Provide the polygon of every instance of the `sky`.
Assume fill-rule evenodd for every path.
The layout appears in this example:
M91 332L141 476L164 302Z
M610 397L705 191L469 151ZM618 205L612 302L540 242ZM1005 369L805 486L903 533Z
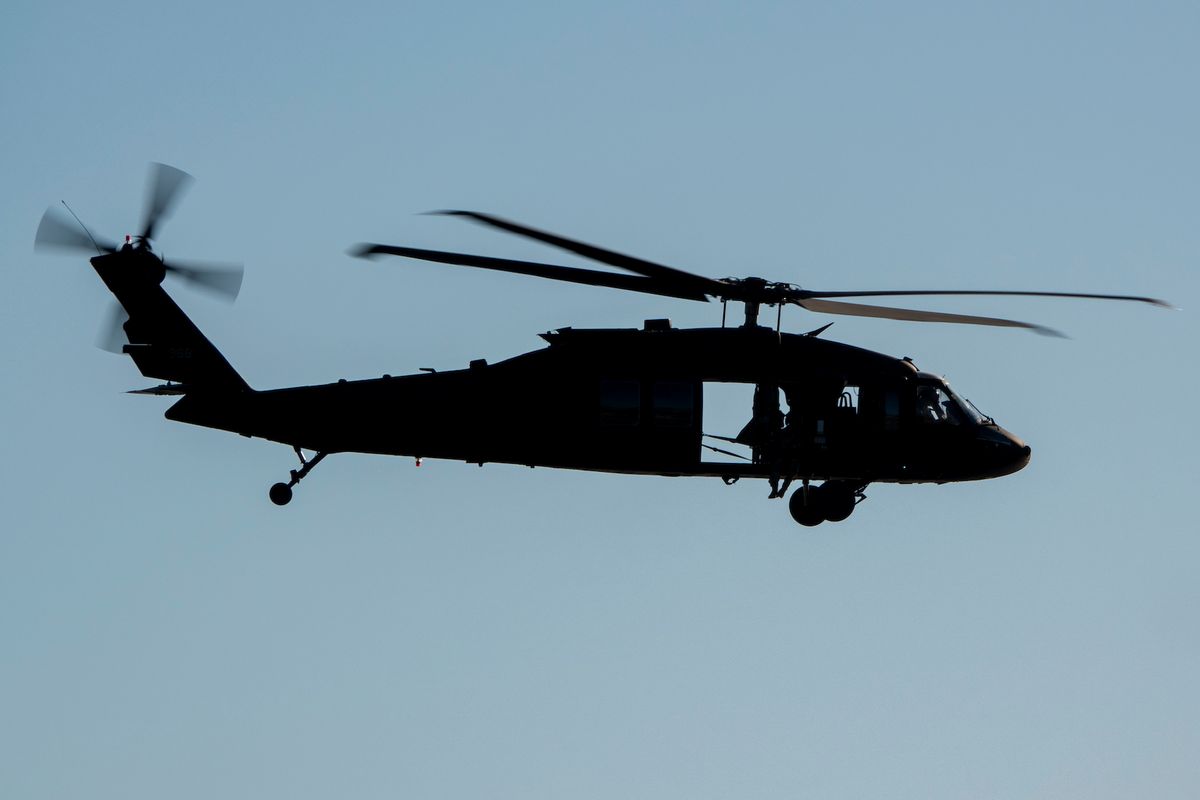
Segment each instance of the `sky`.
M0 23L0 222L3 457L0 474L0 796L16 798L398 797L591 798L928 798L1195 797L1200 788L1200 598L1195 511L1200 226L1199 8L1193 3L955 3L591 2L282 4L47 3L13 0ZM168 399L124 394L149 385L128 360L93 347L109 298L83 258L33 254L32 239L45 207L64 199L93 228L115 239L136 228L149 161L177 165L197 180L155 242L164 254L245 263L245 286L232 307L174 286L173 295L255 389L491 362L542 346L535 334L558 327L633 327L658 316L682 326L718 325L720 307L397 260L359 262L345 251L365 240L581 265L569 255L424 210L482 210L712 277L757 275L819 289L996 288L1135 293L1166 298L1181 311L1080 301L937 299L911 306L1024 319L1065 330L1065 341L1018 331L784 313L789 331L836 323L825 336L900 357L939 374L1034 448L1029 467L1001 480L936 487L875 485L848 522L801 529L761 482L650 478L349 455L327 458L281 509L265 493L295 465L288 447L164 421ZM749 412L729 404L729 425Z

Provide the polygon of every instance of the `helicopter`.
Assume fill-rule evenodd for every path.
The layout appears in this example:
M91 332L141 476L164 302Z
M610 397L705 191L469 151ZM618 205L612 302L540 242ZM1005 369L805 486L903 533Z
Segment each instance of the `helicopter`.
M164 383L130 393L177 397L165 418L290 445L301 463L267 493L275 505L288 505L298 484L330 453L363 453L439 459L642 475L714 477L729 485L744 478L766 480L771 500L787 497L791 517L805 527L848 519L872 483L945 483L1002 477L1025 467L1032 448L955 392L942 378L899 358L821 337L831 323L802 334L781 331L781 310L789 305L824 314L1021 328L1045 335L1062 335L1047 327L1017 320L859 304L846 298L902 296L1033 296L1131 301L1169 308L1166 302L1150 297L1071 292L972 290L818 291L756 277L715 279L612 251L472 210L437 212L531 239L622 271L618 272L375 243L352 247L353 256L374 259L385 256L486 269L677 299L722 304L721 327L676 329L667 319L646 320L641 328L558 329L541 335L547 346L494 363L474 359L466 368L266 390L254 390L161 287L167 275L232 299L242 284L241 267L165 260L150 244L192 178L165 164L151 164L141 230L118 247L52 208L42 217L34 246L96 252L89 262L118 302L103 339L109 348L129 356L143 375ZM718 383L752 386L752 402L741 430L720 433L704 431L706 389ZM727 325L728 304L742 304L742 324ZM758 324L763 307L777 309L775 327Z

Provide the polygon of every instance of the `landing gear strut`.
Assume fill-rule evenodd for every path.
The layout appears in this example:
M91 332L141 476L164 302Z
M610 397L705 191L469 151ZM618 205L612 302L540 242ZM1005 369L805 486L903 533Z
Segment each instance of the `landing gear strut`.
M864 486L842 481L827 481L818 487L812 487L806 480L803 486L794 492L789 501L789 510L794 520L803 526L812 527L825 521L839 522L848 518L858 502L865 498L863 491Z
M292 488L296 485L325 457L326 453L322 452L317 453L310 459L306 459L298 445L294 449L301 463L300 469L290 471L290 479L288 483L279 482L272 485L269 491L269 497L274 504L281 506L288 504L291 500L293 495Z

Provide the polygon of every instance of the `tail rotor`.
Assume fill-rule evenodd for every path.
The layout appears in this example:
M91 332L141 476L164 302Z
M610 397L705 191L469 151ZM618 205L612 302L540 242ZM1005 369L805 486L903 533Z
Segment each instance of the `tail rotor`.
M135 236L126 236L125 244L121 247L106 237L94 235L64 202L62 207L52 206L44 213L36 233L34 245L37 251L64 251L78 253L134 255L145 269L147 257L154 260L149 265L160 271L158 276L172 275L190 286L232 303L240 291L244 270L240 264L225 264L165 259L154 252L151 243L163 223L173 212L182 196L195 180L188 173L166 164L150 163L140 233ZM122 323L129 318L122 307L117 306L110 311L96 344L103 349L120 352L125 339Z

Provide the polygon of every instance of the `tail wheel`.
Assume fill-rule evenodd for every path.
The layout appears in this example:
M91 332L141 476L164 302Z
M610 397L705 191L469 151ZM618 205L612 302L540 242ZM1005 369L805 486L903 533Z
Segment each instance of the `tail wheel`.
M269 491L269 496L272 502L277 505L282 506L287 504L291 501L293 493L291 487L283 482L273 484Z

